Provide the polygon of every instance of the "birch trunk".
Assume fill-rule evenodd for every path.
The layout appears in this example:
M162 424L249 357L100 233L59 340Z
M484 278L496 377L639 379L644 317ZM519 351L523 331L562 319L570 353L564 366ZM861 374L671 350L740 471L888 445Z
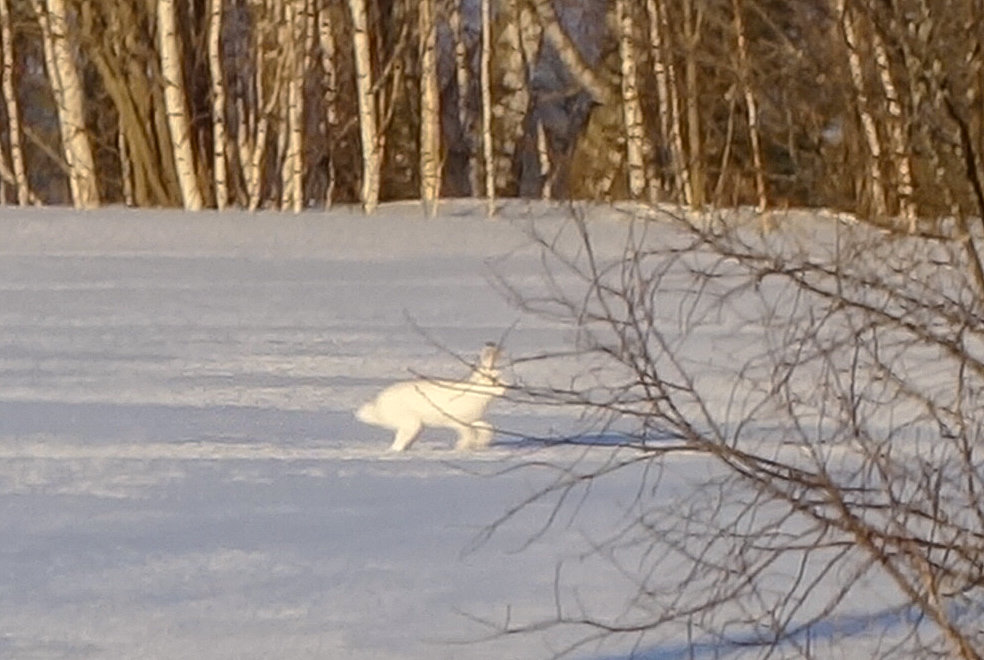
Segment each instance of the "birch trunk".
M685 204L691 205L693 200L690 177L686 162L676 70L671 54L669 39L671 34L666 8L655 0L647 0L650 17L650 32L653 63L660 103L660 124L665 147L669 154L671 183L671 188Z
M421 68L420 110L421 114L420 131L420 192L425 214L432 217L436 215L440 188L441 173L440 150L440 92L437 68L437 34L434 15L435 11L434 0L420 0L419 7L420 64Z
M491 0L481 0L482 31L481 76L482 102L482 136L485 173L485 194L487 201L487 213L490 218L495 214L495 172L493 148L491 76L492 47Z
M18 204L25 207L30 201L31 195L26 173L21 138L20 113L14 83L13 39L11 25L11 15L7 0L0 0L0 45L2 45L2 57L0 75L7 119L9 123L8 128L13 183L16 187Z
M502 5L502 21L496 45L496 62L500 67L501 93L497 99L497 106L492 114L498 119L497 125L499 142L496 148L495 183L497 192L508 191L514 181L513 168L518 146L522 138L525 118L529 109L530 100L520 24L520 0L506 0Z
M836 11L841 21L847 48L848 62L857 99L857 110L870 156L868 174L871 188L872 210L876 216L884 217L887 213L887 205L880 164L882 150L876 124L871 112L869 100L864 81L864 73L858 46L857 28L854 18L846 8L846 0L836 0Z
M361 192L362 205L366 213L372 213L379 203L381 159L378 137L377 116L373 85L372 58L370 48L366 0L348 0L353 24L353 46L355 62L360 130L363 159L363 172Z
M553 4L553 0L524 0L531 2L544 33L544 37L553 45L564 65L581 86L591 94L598 103L606 103L612 95L609 90L609 84L591 68L561 26Z
M287 79L283 130L286 138L285 151L281 170L282 190L281 209L289 209L298 214L303 208L303 118L304 112L303 85L306 67L307 23L307 14L305 6L298 7L299 2L289 0L285 1L284 31L286 43L285 48Z
M552 191L553 175L547 138L542 122L538 120L536 123L537 148L541 180L541 198L548 201L552 196Z
M325 113L324 120L324 128L328 161L327 182L325 194L325 208L329 209L332 205L336 178L335 173L335 155L332 148L333 132L338 123L339 118L336 62L336 46L330 12L330 0L324 0L319 9L318 20L318 37L321 50L321 60L324 77L324 86L323 101Z
M634 199L640 199L646 191L645 144L645 128L639 94L634 34L634 21L626 0L615 0L616 15L619 28L619 49L621 64L621 87L622 105L625 127L629 194Z
M190 125L188 117L187 103L175 14L174 0L157 0L157 27L159 52L164 89L164 99L176 170L184 208L190 210L202 209L203 201L196 177Z
M705 202L705 181L703 165L703 154L699 107L699 95L697 57L701 34L702 13L699 8L695 10L692 0L683 0L684 18L684 36L686 47L685 76L688 148L687 167L689 174L690 193L689 205L696 210L702 209Z
M763 169L763 163L758 122L758 111L757 100L752 89L750 80L751 72L744 21L742 15L741 0L733 0L733 8L738 54L738 74L746 106L746 113L750 138L757 199L757 210L761 213L766 209L768 202Z
M220 37L222 24L223 0L209 0L208 56L211 81L212 99L213 143L213 175L217 210L223 210L229 202L226 156L226 144L227 140L225 123L226 89L220 51Z
M468 58L468 54L463 23L461 6L464 0L449 0L450 6L450 24L454 40L455 75L457 88L457 115L462 137L467 147L468 159L468 175L467 179L469 187L468 195L476 195L480 186L478 178L478 165L472 132L472 116L468 105L472 82L471 67Z
M64 0L46 0L46 6L37 0L37 13L40 18L46 63L58 109L59 121L63 149L68 169L70 189L74 207L79 208L96 208L100 204L94 161L84 120L83 93L81 81L76 67L72 48L68 41L67 9Z
M914 191L910 155L905 134L904 121L899 93L891 75L890 66L884 42L876 30L872 36L872 45L875 55L875 61L886 97L889 117L888 128L893 163L898 177L897 193L899 200L899 210L903 219L907 221L909 233L915 233L917 216L913 195Z

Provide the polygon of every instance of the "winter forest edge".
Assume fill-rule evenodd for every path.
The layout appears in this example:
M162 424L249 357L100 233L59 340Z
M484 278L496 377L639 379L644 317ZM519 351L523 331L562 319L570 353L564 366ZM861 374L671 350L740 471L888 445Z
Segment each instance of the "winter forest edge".
M326 208L335 203L360 203L369 212L381 201L465 196L672 202L694 207L830 207L916 231L921 218L977 214L984 79L980 7L969 0L942 5L922 0L877 3L857 0L625 0L578 2L567 0L205 0L155 3L0 0L3 99L0 114L0 202L45 205L276 209Z

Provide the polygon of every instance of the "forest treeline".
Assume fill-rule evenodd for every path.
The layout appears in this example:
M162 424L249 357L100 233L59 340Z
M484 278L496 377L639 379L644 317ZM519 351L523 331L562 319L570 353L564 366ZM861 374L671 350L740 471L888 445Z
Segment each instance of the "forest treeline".
M875 218L897 218L915 228L916 218L980 212L984 202L980 176L984 129L984 10L976 0L0 0L2 99L0 106L0 203L49 204L292 209L361 202L369 211L381 200L419 198L432 209L436 199L453 196L668 201L694 206L828 206Z

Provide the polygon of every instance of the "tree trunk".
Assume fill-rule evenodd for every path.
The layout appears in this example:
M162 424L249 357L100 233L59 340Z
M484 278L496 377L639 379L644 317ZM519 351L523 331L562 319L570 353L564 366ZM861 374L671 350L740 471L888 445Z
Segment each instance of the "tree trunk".
M13 182L16 188L18 205L25 206L30 202L31 195L25 168L21 137L20 113L15 89L14 74L13 41L10 10L8 4L9 0L0 0L0 45L2 45L2 57L0 75L8 125L8 137L9 141Z
M751 86L751 69L744 22L742 12L741 0L733 0L733 8L737 45L738 75L744 98L751 145L757 200L757 210L761 213L767 208L768 201L763 169L763 163L758 122L758 111L757 100Z
M227 137L225 125L226 89L221 58L220 42L223 8L223 0L209 0L208 60L211 80L213 136L213 174L217 210L223 210L229 202L226 156Z
M366 213L372 213L378 205L380 188L381 155L379 147L377 117L373 86L373 77L366 0L348 0L353 24L353 45L355 61L360 130L363 159L363 172L361 192L362 205Z
M318 35L321 52L324 81L323 101L325 114L323 121L327 156L327 170L326 175L327 181L325 193L325 209L332 207L336 179L335 172L335 154L333 148L334 132L339 120L337 76L336 63L336 46L330 12L330 0L323 0L319 8L318 19Z
M604 103L612 96L609 84L591 68L561 26L553 4L553 0L522 0L531 2L544 33L544 37L553 45L562 61L568 70L581 86L591 94L597 102Z
M472 74L469 60L462 15L461 5L464 0L448 0L450 5L450 25L454 40L455 75L457 88L457 116L462 136L468 155L468 195L476 195L480 187L478 177L478 165L475 146L472 131L472 117L469 107L469 103L472 81Z
M490 218L495 214L495 172L493 146L492 117L491 72L492 51L491 0L481 0L482 30L481 73L482 105L482 136L485 177L485 194L487 201L487 213Z
M521 0L506 0L501 5L500 29L496 45L495 60L500 69L501 92L496 100L496 107L491 114L497 119L497 134L500 142L496 147L495 181L496 191L511 194L513 188L519 189L514 172L517 151L523 136L525 121L530 105L527 64L524 56L521 24Z
M164 99L175 164L184 208L190 210L200 210L203 205L203 199L197 182L191 138L191 130L188 114L180 48L180 43L176 21L174 0L157 0L157 25L159 53L164 89Z
M635 50L634 27L634 18L626 0L615 0L617 21L619 28L619 49L621 65L621 97L625 128L629 194L634 199L641 199L646 191L647 183L645 160L646 153L644 120L639 95L639 85Z
M887 204L881 169L881 145L875 121L870 109L870 104L864 80L864 73L860 54L858 50L857 26L853 17L846 7L846 0L836 0L836 12L840 18L844 33L851 76L857 100L857 110L869 153L868 166L868 174L871 192L872 212L879 217L887 216Z
M420 173L421 199L427 216L436 216L441 180L441 138L440 93L437 66L437 36L434 0L419 0L419 13L420 63L421 68L420 95Z
M72 48L68 40L69 33L66 6L64 0L46 0L46 6L37 0L36 9L41 22L46 64L58 108L59 122L63 149L68 169L70 189L74 207L83 209L99 207L100 202L95 167L84 118L83 91Z
M669 160L670 189L686 204L690 205L692 198L689 174L686 163L678 95L676 84L676 68L672 58L669 42L669 24L665 7L658 4L657 0L646 0L649 15L650 43L660 111L660 131L661 142Z
M306 5L298 6L298 2L287 0L285 4L284 28L281 32L286 36L285 53L287 74L284 115L285 120L282 130L286 138L286 146L281 171L282 186L281 207L299 213L303 208L304 201L303 182L303 131L304 101L303 86L306 69L307 23Z
M685 81L686 95L688 150L687 167L689 171L690 189L690 207L696 210L703 208L705 201L705 184L699 102L698 69L697 61L699 45L701 38L702 9L694 9L693 0L683 0L684 24L683 30L686 45L685 52Z
M914 190L910 154L905 133L904 119L899 94L891 75L887 51L881 35L875 30L872 36L872 45L875 55L875 61L886 97L889 118L887 123L893 163L898 177L897 193L899 202L899 212L903 219L907 221L909 233L915 233L917 215L913 196Z

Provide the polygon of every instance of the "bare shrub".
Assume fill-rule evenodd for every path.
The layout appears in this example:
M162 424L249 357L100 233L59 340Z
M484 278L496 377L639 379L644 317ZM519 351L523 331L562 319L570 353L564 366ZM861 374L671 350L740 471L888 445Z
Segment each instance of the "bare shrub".
M593 365L588 375L565 386L524 383L515 394L529 401L574 405L622 430L616 458L595 469L581 464L558 470L558 478L533 498L552 500L559 509L575 485L644 463L647 475L620 530L597 544L597 550L638 586L634 599L615 615L601 615L583 602L559 602L550 620L506 625L508 633L563 626L582 628L581 644L628 635L641 650L674 638L694 648L772 656L827 656L834 651L876 657L980 657L984 651L984 507L982 475L984 336L980 298L958 241L895 236L830 215L790 214L781 232L764 235L741 217L685 217L660 211L651 217L595 224L582 213L552 235L539 234L547 273L539 291L505 285L512 298L528 312L565 320L575 331L578 354ZM696 463L704 475L698 487L668 492L659 476Z

